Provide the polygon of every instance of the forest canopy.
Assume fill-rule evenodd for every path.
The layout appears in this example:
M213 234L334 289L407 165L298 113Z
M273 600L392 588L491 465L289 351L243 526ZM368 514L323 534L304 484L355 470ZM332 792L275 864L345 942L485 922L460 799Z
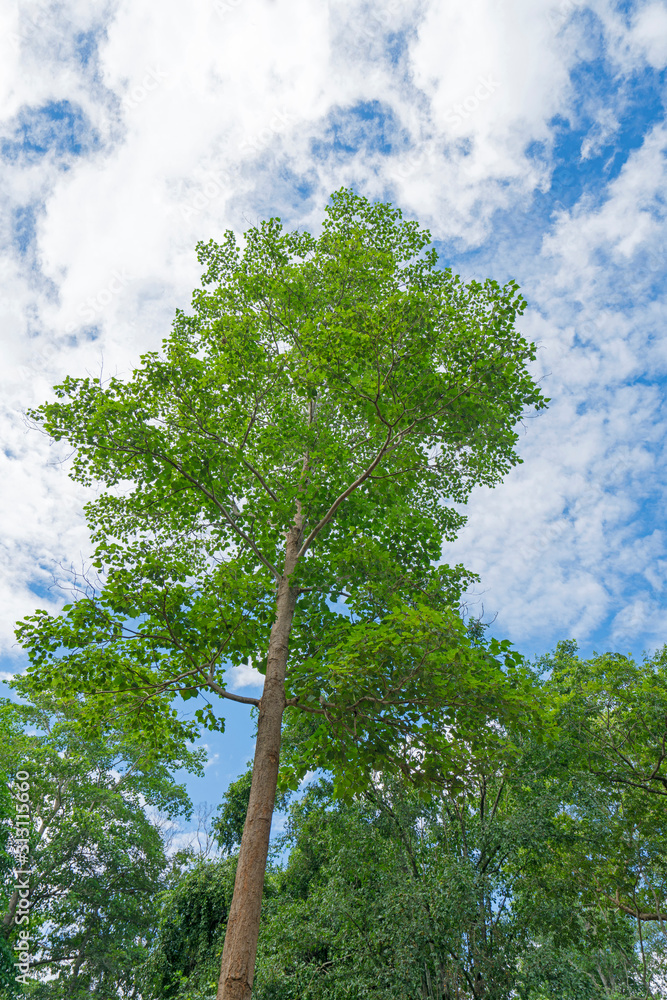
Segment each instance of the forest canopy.
M667 776L664 769L667 705L667 649L640 663L615 653L581 660L574 643L565 642L531 666L556 720L545 739L509 732L454 785L421 792L403 778L379 773L348 802L335 798L330 777L322 773L297 794L281 798L286 823L274 841L266 878L254 993L260 999L443 998L553 1000L664 996L667 967L667 868L664 845L667 829ZM4 894L4 998L26 995L52 1000L129 997L139 1000L208 1000L214 994L250 784L249 770L230 786L197 849L173 852L165 823L147 819L137 797L141 793L160 808L155 817L188 813L187 795L171 783L167 767L146 773L120 730L107 742L82 741L75 724L48 708L3 705L2 769L9 778L19 756L34 770L34 815L48 814L50 835L34 842L41 883L32 911L39 955L38 975L28 989L12 990L9 961L16 928L6 918L12 903ZM12 807L3 805L5 832ZM38 722L44 735L26 734Z

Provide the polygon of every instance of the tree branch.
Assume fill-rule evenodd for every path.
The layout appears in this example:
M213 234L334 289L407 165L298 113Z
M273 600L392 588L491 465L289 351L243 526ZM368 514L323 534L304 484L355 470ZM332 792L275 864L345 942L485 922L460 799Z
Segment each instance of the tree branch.
M380 462L386 453L391 437L391 429L387 435L385 442L375 458L362 474L335 500L325 515L313 528L301 547L297 555L297 560L303 556L316 536L320 531L333 517L338 508L350 494L367 479Z
M181 474L197 488L201 490L222 512L230 526L249 546L262 563L272 574L277 581L280 581L281 575L277 569L263 554L256 544L239 525L236 524L235 520L222 502L220 502L214 492L206 489L196 480L188 475L178 464L167 460Z
M260 703L259 699L235 695L219 685L209 676L207 679L208 686L220 696L229 700L244 704L254 705L255 707L259 707Z
M661 913L659 909L655 911L641 911L638 906L631 907L620 900L620 892L617 888L613 902L619 910L627 914L632 916L638 921L654 921L662 923L667 920L667 914Z

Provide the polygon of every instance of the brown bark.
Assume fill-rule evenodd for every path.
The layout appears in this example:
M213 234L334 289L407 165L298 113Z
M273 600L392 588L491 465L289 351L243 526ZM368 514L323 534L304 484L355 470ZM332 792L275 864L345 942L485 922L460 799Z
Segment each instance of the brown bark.
M294 569L301 539L301 527L299 523L288 532L284 572L277 589L276 616L270 635L265 682L259 709L257 738L249 803L240 849L233 896L227 926L216 1000L248 1000L251 996L260 921L261 906L271 824L277 786L282 720L286 700L284 687L290 635L298 593L297 588L290 586L289 578Z

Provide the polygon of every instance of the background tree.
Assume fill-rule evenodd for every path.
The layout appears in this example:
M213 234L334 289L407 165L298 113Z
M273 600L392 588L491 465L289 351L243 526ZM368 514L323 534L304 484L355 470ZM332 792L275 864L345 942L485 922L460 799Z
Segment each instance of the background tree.
M136 996L136 969L143 963L154 929L153 898L166 884L174 862L167 859L161 832L145 813L146 804L171 817L189 813L191 805L183 787L174 783L172 771L184 766L201 772L201 752L168 750L158 762L149 748L142 748L135 734L126 734L118 722L110 717L97 737L82 733L75 699L59 708L44 697L39 705L0 704L0 718L5 736L0 746L0 768L11 776L19 769L30 773L31 847L30 927L33 968L38 974L28 992L36 997L55 998L101 997ZM13 941L17 896L5 892L2 920L4 939Z
M661 758L664 720L659 696L665 675L663 650L641 664L612 654L580 660L573 643L561 643L555 653L537 662L545 697L558 717L541 740L505 729L491 756L471 757L465 775L442 775L442 788L417 789L401 777L377 774L365 790L342 802L329 778L314 784L291 806L287 833L275 847L289 850L289 860L270 869L264 903L255 989L261 1000L329 1000L376 997L554 1000L610 1000L623 997L646 1000L664 995L667 947L661 911L665 857L665 797L617 779L653 773ZM205 1000L225 930L223 921L213 924L191 974L180 981L178 999ZM250 770L229 788L217 819L218 839L228 853L238 843L249 790ZM282 738L288 766L294 745L310 733L293 717ZM206 879L199 875L196 910L205 909ZM608 755L610 737L626 760Z
M466 776L463 787L423 797L403 781L376 776L375 787L345 803L335 797L330 779L315 783L291 808L287 832L278 843L290 852L287 862L268 867L254 992L262 1000L356 1000L369 996L397 1000L424 998L559 1000L647 999L661 994L659 978L644 987L640 952L632 919L598 899L594 885L581 881L575 863L587 847L587 823L563 823L564 810L573 808L566 781L561 781L545 746L525 745L518 757L515 749L490 773L485 766ZM209 1000L225 932L224 908L217 895L231 890L230 859L202 865L192 877L186 875L173 897L167 892L151 965L162 973L149 996L162 996L168 982L173 1000ZM234 835L221 824L221 839ZM231 813L222 810L233 827Z
M514 283L464 282L439 265L428 234L394 208L342 190L331 197L321 234L285 233L276 218L246 232L243 250L229 232L222 244L199 245L204 285L193 296L193 315L178 313L162 354L147 354L129 380L68 379L56 390L59 398L32 413L51 435L75 446L72 475L83 482L100 481L107 490L86 508L105 587L55 619L41 612L22 623L18 635L32 657L31 684L59 693L85 690L91 717L104 699L113 696L120 711L136 710L142 729L159 743L165 731L177 738L178 724L168 696L210 692L260 707L253 777L226 936L218 996L227 1000L250 996L285 708L300 709L320 718L306 749L317 759L334 755L347 790L363 782L379 760L427 782L444 755L460 771L472 720L481 734L485 718L528 718L526 680L506 646L472 642L446 596L464 572L433 572L444 539L452 538L464 519L449 504L464 502L475 484L494 485L517 462L515 426L526 409L545 405L526 367L536 355L513 325L525 306ZM250 658L266 676L261 700L239 698L225 689L224 667ZM203 724L220 725L209 701L197 716ZM448 712L449 734L441 726L443 708Z
M292 849L278 891L267 898L259 951L257 991L260 998L307 998L313 1000L344 997L423 998L566 1000L613 996L650 997L641 984L641 963L635 950L634 928L626 917L598 904L591 886L568 882L565 868L551 863L554 851L562 862L583 832L558 823L565 801L542 750L535 748L489 773L484 767L466 777L463 789L433 795L427 804L408 787L382 780L363 798L347 805L332 800L330 783L319 786L292 808L289 838Z
M159 914L155 937L149 958L140 976L143 996L175 1000L198 993L209 998L215 990L228 915L233 892L236 864L235 858L199 860L156 899Z
M573 642L560 642L554 653L540 660L539 669L549 672L548 695L558 709L558 717L571 760L577 760L576 773L570 773L572 809L580 831L577 849L568 853L568 872L607 912L625 915L634 926L636 942L642 961L642 980L647 996L653 988L658 994L667 988L667 741L667 646L639 662L618 653L599 654L588 660L581 659Z
M0 911L6 913L14 883L13 870L16 866L16 859L12 851L11 835L15 813L14 802L9 789L12 775L6 760L0 763ZM9 999L19 995L20 986L15 979L17 971L14 965L16 954L14 948L16 935L10 927L0 923L0 996ZM14 741L21 731L17 721L8 716L6 712L0 711L0 747L7 747Z
M649 791L660 772L664 721L660 701L665 679L665 650L639 664L612 653L582 661L573 643L565 643L538 663L544 699L556 717L540 736L505 725L494 741L469 754L467 770L418 786L401 772L374 773L365 787L341 798L329 776L310 786L291 806L286 834L275 841L265 888L255 991L260 1000L333 1000L368 997L553 1000L648 1000L665 994L664 848L667 796ZM45 702L41 707L4 704L0 712L0 765L10 776L23 760L35 775L34 814L38 833L45 815L51 826L34 847L39 894L33 896L39 967L56 977L32 983L30 995L51 1000L65 996L132 997L136 1000L208 1000L215 989L252 776L249 769L226 791L214 826L224 857L206 861L204 856L167 860L165 836L144 814L138 796L156 780L151 799L158 804L173 793L168 773L156 763L150 743L141 757L136 734L109 727L109 743L88 739L71 699L64 715ZM319 720L311 714L291 717L282 736L287 779ZM0 991L2 998L16 995L9 982ZM118 785L118 768L134 786ZM63 802L52 816L58 786Z

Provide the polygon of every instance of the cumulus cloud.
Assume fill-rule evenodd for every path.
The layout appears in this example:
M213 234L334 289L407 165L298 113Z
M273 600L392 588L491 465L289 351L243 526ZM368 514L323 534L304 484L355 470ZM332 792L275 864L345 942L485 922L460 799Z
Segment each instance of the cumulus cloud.
M533 306L526 317L527 333L541 344L537 363L552 405L526 432L520 448L526 464L513 471L502 488L472 499L468 524L451 552L480 573L503 625L518 642L531 636L546 646L562 634L613 641L620 637L648 645L662 642L663 615L657 613L665 583L665 537L659 513L667 485L663 462L667 420L661 381L667 371L664 342L665 216L662 199L665 181L665 130L662 125L653 129L607 189L604 203L598 208L584 202L561 214L543 241L542 254L526 287Z
M264 681L264 676L255 668L250 664L242 664L229 668L226 675L227 685L232 692L247 688L262 688Z
M530 302L523 329L541 345L536 370L553 402L549 412L527 422L519 444L524 461L496 491L479 490L470 501L468 526L445 554L482 573L485 606L517 643L547 643L567 633L586 639L654 641L660 630L665 561L658 509L664 500L663 447L665 420L659 379L664 376L664 108L658 73L666 63L663 2L620 6L608 0L513 0L500 6L487 0L443 4L430 0L255 0L212 0L187 8L170 0L157 7L146 0L68 0L56 5L28 2L0 14L0 180L0 283L4 367L0 419L4 440L0 505L4 553L0 592L6 612L0 641L11 650L11 623L38 605L57 607L52 574L90 550L81 508L88 494L66 478L66 451L56 449L21 421L21 410L48 397L52 385L67 373L127 372L167 334L175 306L186 307L198 277L194 243L279 213L289 225L317 228L329 193L344 184L395 202L430 227L446 261L466 273L518 278ZM233 676L234 689L262 683L257 672L239 668Z

